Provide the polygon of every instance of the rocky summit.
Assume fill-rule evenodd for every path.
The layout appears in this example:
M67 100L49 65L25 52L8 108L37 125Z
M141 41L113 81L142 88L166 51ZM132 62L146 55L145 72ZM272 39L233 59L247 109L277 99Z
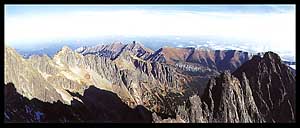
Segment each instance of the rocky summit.
M5 46L5 109L4 113L6 122L136 122L171 123L175 122L188 123L244 123L249 122L253 123L274 122L295 122L296 118L295 101L295 88L296 84L295 75L281 60L277 54L272 52L265 53L263 57L253 55L247 52L232 50L209 50L193 48L176 48L166 47L153 51L134 41L133 43L125 44L118 42L106 45L99 45L91 47L84 46L74 50L65 46L51 58L46 55L33 55L25 59L12 48Z
M295 77L290 69L282 62L280 58L276 53L270 52L266 52L263 57L256 56L251 60L247 62L234 72L233 75L240 79L243 77L247 77L248 81L241 81L246 84L249 84L251 89L252 89L253 95L254 100L262 117L268 122L291 122L295 121L296 113L295 107L296 105L296 82Z
M175 119L162 119L153 113L154 122L180 122L178 121L197 123L238 123L281 123L294 122L296 121L295 108L295 82L296 84L295 77L286 65L282 63L280 57L276 54L272 52L266 52L262 58L259 56L255 56L250 60L246 62L232 74L228 71L226 71L219 76L210 79L207 87L205 90L203 95L193 95L186 101L184 105L179 105L177 111Z

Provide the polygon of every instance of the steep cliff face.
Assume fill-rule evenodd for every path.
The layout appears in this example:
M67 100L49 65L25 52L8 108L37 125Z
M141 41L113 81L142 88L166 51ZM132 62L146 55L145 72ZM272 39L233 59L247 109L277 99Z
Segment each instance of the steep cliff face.
M36 98L37 98L43 101L52 102L59 100L64 101L62 97L50 83L46 81L42 75L31 64L31 63L21 57L14 49L7 47L5 49L5 84L11 82L16 84L17 91L21 94L29 98L29 99Z
M178 73L174 67L156 62L149 62L137 57L140 53L134 47L138 48L142 46L131 44L116 58L112 59L113 58L90 54L83 55L73 51L67 47L63 47L52 59L47 56L32 56L28 59L17 58L28 65L31 69L31 70L36 72L36 76L30 78L24 77L30 82L37 82L36 80L41 80L40 84L46 83L42 89L52 87L54 93L42 93L41 95L43 95L47 94L54 101L60 100L67 104L71 104L71 101L75 98L66 92L69 91L83 95L84 90L90 85L95 85L96 87L116 93L122 100L132 108L141 105L146 106L149 110L170 115L175 115L176 105L181 104L181 99L193 93L189 86L190 86L189 82L193 79L188 76L185 76ZM22 87L30 86L17 79L15 81L11 73L15 72L13 63L10 61L6 61L6 68L9 72L5 74L6 78L6 83L11 82L15 84L17 89L23 89ZM15 61L16 58L10 57L19 55L14 52L11 56L8 52L6 60L11 60ZM40 95L35 92L31 92L29 88L28 90L23 90L24 94L29 94ZM47 97L43 100L41 96L33 96L43 101L47 101ZM180 97L173 102L170 102L175 96ZM116 46L113 45L112 48L120 48ZM18 76L23 73L21 73L14 74ZM19 64L25 66L20 62L16 62ZM59 97L55 97L56 94Z
M232 74L241 79L241 74L244 73L249 81L249 84L252 90L254 99L261 114L268 122L291 122L295 121L295 116L296 86L296 82L295 77L291 71L286 64L283 64L279 56L272 52L266 52L262 58L260 56L256 56L251 60L247 62Z
M181 119L185 122L200 123L236 123L241 122L245 123L250 122L261 122L265 121L261 117L256 105L251 94L252 92L248 84L240 84L240 82L237 78L233 76L227 71L219 76L210 80L206 89L204 93L201 98L197 95L191 96L187 101L185 105L178 106L177 113L177 120ZM162 122L162 120L158 120L157 122Z
M208 87L204 94L201 98L204 102L204 104L206 103L208 107L210 118L207 120L210 122L227 122L231 123L238 122L262 122L260 115L257 110L257 107L254 101L253 102L252 92L249 86L246 82L242 85L236 77L232 76L229 72L225 71L225 73L221 74L220 77L215 78L210 80Z
M226 123L245 122L295 122L295 76L293 76L289 68L281 62L280 58L277 54L270 52L265 53L263 58L255 56L249 61L248 61L235 71L232 76L227 70L218 77L210 79L208 84L201 98L197 95L192 96L186 101L185 105L178 106L176 115L176 119L162 119L158 116L154 114L152 115L155 122L177 122L182 120L185 122L221 122Z

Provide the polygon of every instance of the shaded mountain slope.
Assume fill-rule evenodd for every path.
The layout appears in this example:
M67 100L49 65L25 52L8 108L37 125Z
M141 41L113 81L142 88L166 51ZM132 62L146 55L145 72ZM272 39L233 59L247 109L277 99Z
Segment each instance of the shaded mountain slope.
M155 122L217 122L229 123L240 122L269 122L278 123L295 122L296 117L295 114L295 84L296 82L292 73L285 63L284 65L278 55L272 52L266 52L262 58L259 56L255 56L240 67L231 75L229 71L226 71L217 77L210 79L206 89L201 97L197 95L192 96L186 101L185 105L180 105L177 110L176 119L161 119L155 114L152 115Z
M239 69L238 69L232 74L239 78L243 72L249 80L249 84L253 92L253 96L256 103L262 116L266 118L268 122L282 122L295 121L296 91L296 82L295 77L292 72L290 68L285 64L283 64L279 56L272 52L266 52L262 58L260 56L256 56L251 60L242 65Z
M93 86L89 86L85 91L83 96L78 97L78 99L72 100L72 105L66 105L59 101L51 103L41 101L35 98L30 100L28 98L24 97L17 92L16 89L12 83L10 83L4 86L5 92L5 109L4 113L6 122L126 122L151 122L151 112L150 112L142 106L138 106L133 109L129 107L124 103L121 100L117 95L111 92L99 89Z

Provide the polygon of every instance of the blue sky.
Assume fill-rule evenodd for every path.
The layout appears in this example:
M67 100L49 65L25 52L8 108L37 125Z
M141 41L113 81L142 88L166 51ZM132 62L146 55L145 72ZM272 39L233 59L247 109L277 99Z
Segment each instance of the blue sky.
M66 40L80 38L92 38L104 36L165 36L169 35L180 36L219 36L248 41L269 43L273 47L287 50L290 49L295 49L295 5L84 5L80 6L76 5L5 5L5 43L12 45L32 45L50 40Z
M21 5L17 6L11 5L7 5L9 6L6 6L7 15L22 15L26 14L30 15L38 13L36 12L43 13L52 13L57 12L59 13L77 10L87 11L85 10L93 11L114 10L138 10L142 9L147 10L162 10L167 11L165 10L190 11L195 11L210 12L214 11L223 12L228 12L261 13L269 13L280 12L293 11L295 7L290 5L259 5L255 6L251 5L233 5L235 6L227 5L138 5L134 6L130 5L89 5L86 6L82 5L83 6L77 5L70 5L66 6L62 5L56 6L58 5L41 5L43 6L35 5L31 5L25 6Z

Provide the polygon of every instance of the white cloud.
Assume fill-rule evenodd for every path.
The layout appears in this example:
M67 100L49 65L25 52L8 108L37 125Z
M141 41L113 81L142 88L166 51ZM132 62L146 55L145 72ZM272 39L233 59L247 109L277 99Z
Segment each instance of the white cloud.
M145 10L127 10L123 11L86 11L52 14L41 14L29 16L21 16L15 17L7 15L5 17L5 42L39 41L51 39L71 39L84 37L88 38L93 37L109 35L126 35L144 36L167 35L191 36L204 35L213 35L255 41L264 42L271 47L285 49L295 49L295 12L261 14L246 14L211 12L191 12L169 11L164 12Z

